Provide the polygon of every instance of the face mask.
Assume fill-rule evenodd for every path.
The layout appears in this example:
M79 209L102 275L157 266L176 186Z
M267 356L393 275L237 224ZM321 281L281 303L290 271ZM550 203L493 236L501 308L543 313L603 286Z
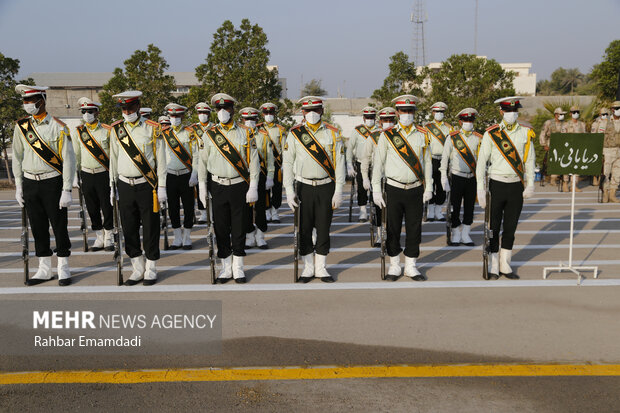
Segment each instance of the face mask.
M35 103L29 103L27 104L23 104L23 107L26 112L27 113L31 115L35 115L39 112L39 108L37 107Z
M95 120L95 115L92 113L84 113L82 116L84 121L89 124L92 124Z
M181 124L182 118L180 117L170 117L170 122L172 126L179 126Z
M209 121L209 115L207 114L199 114L198 117L199 121L204 124L207 124Z
M220 109L217 114L218 120L223 124L228 123L228 122L230 119L230 114L227 110L223 109Z
M573 119L578 119L580 116L580 114L578 113L574 113L571 115Z
M414 117L412 113L405 113L398 116L401 124L404 126L409 126L412 124L413 124Z
M246 120L245 122L245 126L249 127L250 128L254 128L256 125L256 121L252 120Z
M383 128L386 129L394 127L394 123L392 122L384 122L383 124Z
M505 112L503 116L503 118L505 122L507 125L511 125L515 123L518 117L518 112Z
M304 115L306 121L310 124L316 124L320 121L321 117L321 115L316 112L312 111L313 112L309 112Z
M603 120L607 120L608 119L608 115L604 114L606 115L601 115L601 119Z
M123 113L123 117L125 121L129 123L133 123L137 121L138 119L138 114L139 113L135 112L128 115Z
M620 117L620 109L614 109L614 116L616 117Z
M442 112L434 112L434 119L439 122L440 120L441 122L444 118L444 113Z
M371 119L365 119L364 122L365 126L366 126L370 128L374 126L375 124L375 120Z
M558 120L563 121L565 117L564 115L558 115Z
M270 114L269 115L265 115L264 118L266 123L273 123L275 119L275 116Z
M470 132L473 130L474 126L473 122L463 122L462 125L462 129L465 131Z

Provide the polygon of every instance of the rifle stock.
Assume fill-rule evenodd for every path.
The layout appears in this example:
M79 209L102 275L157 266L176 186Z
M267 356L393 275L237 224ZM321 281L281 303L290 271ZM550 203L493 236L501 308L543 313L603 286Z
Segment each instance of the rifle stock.
M206 221L207 229L207 237L209 252L209 256L211 279L211 283L214 284L216 283L215 265L214 248L212 227L211 216L211 203L209 197L208 191L207 190L206 199L206 203L205 207L207 215L207 223Z
M77 176L78 184L78 193L80 208L79 216L81 221L80 228L82 233L83 241L83 251L87 253L89 249L88 246L88 239L86 219L86 215L84 207L84 198L82 190L82 182L81 177L79 172L76 172Z
M491 239L493 235L491 229L489 228L490 224L491 204L491 196L489 188L488 174L486 180L486 185L485 198L486 202L484 214L484 225L483 232L484 236L483 255L483 279L489 280L488 266L490 243Z
M446 213L446 242L448 246L452 246L451 231L452 209L452 205L450 200L450 196L451 192L447 190L446 195L447 202Z
M123 283L122 266L123 268L122 245L122 236L121 225L119 217L119 207L117 197L116 198L117 190L116 184L113 180L112 185L112 190L114 195L113 200L113 208L114 234L114 260L116 264L117 270L117 285L122 285Z
M351 187L349 204L348 221L348 222L352 222L353 199L354 198L355 190L355 178L354 176L351 182Z
M27 213L25 207L21 207L22 231L21 235L22 251L22 255L24 270L24 284L28 285L27 284L29 279L29 225Z
M298 267L299 263L299 228L300 216L299 218L300 210L299 212L301 202L297 195L297 184L295 190L295 199L298 204L294 211L294 283L297 283L299 279Z
M385 184L383 181L382 186L382 190L383 198L386 204L381 210L381 215L382 219L381 226L381 280L385 280L386 275L385 268L386 247L387 235L386 225L387 217L387 201L385 191Z
M168 228L167 219L167 202L165 202L161 212L162 214L162 220L161 227L164 233L164 245L163 249L165 250L169 250Z

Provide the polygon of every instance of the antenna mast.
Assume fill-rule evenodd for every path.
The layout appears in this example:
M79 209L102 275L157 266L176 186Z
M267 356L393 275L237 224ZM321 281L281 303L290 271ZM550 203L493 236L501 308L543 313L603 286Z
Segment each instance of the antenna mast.
M424 23L428 21L428 16L427 14L424 0L416 0L413 6L410 20L413 24L413 55L415 66L426 66L426 61L425 39L424 34Z

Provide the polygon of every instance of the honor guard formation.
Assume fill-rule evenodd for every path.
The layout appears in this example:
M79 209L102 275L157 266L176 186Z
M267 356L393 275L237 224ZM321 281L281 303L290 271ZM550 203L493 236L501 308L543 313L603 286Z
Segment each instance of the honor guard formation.
M213 95L209 103L196 103L197 124L185 123L188 107L170 102L155 122L151 108L141 107L141 91L127 91L114 95L123 118L109 126L99 121L100 103L84 97L77 101L83 122L74 131L46 111L46 87L17 85L27 117L17 120L13 137L13 170L24 231L32 230L38 264L37 272L30 277L25 254L25 284L37 285L53 278L52 255L56 252L59 286L71 285L70 254L67 208L72 204L72 188L78 189L85 251L113 251L120 285L154 285L157 281L157 262L160 257L160 236L164 232L164 249L192 250L191 234L195 223L207 225L212 283L245 283L244 260L247 248L269 249L265 236L270 222L279 224L283 194L293 213L294 281L306 283L315 278L328 283L336 281L326 268L330 245L330 229L334 212L341 204L346 177L352 178L352 198L356 194L360 222L369 222L370 250L380 247L381 279L394 282L403 275L419 282L428 278L417 269L423 221L445 221L447 245L472 247L471 229L476 201L484 210L483 278L520 278L511 267L512 251L524 200L533 196L535 172L535 134L529 125L518 120L521 97L508 97L496 100L501 121L487 128L483 135L475 131L477 108L459 108L457 127L444 122L448 106L440 101L430 106L432 120L423 126L414 123L419 98L410 94L393 98L391 107L362 109L363 123L355 127L347 143L337 128L323 121L324 103L320 97L308 96L299 99L303 121L289 129L277 123L277 106L273 103L238 109L236 100L224 92ZM609 109L602 109L590 132L604 134L604 164L602 176L594 178L593 184L601 186L603 202L619 203L616 194L620 180L620 100ZM538 140L546 152L542 179L569 191L570 176L544 176L551 133L586 133L579 106L572 106L569 120L561 107L554 110L554 118L545 122ZM123 280L123 248L131 263L131 275ZM96 240L87 245L85 209ZM55 250L50 246L50 224L55 238ZM168 226L172 227L172 242L168 241ZM405 232L404 246L400 244L403 227ZM212 110L217 114L217 121L211 122Z

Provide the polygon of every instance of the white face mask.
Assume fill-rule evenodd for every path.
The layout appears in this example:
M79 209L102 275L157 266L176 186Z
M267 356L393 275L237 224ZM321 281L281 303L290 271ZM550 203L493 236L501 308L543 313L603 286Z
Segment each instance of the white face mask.
M394 127L394 123L392 122L384 122L382 126L385 130L386 129Z
M620 109L614 109L614 116L616 117L620 117Z
M434 119L439 122L443 120L444 118L444 113L442 112L434 112Z
M89 112L82 114L83 119L86 123L91 124L95 121L95 115L92 113L87 113Z
M371 128L375 125L375 120L373 119L365 119L364 122L365 126Z
M223 124L228 123L228 122L230 119L230 114L227 110L223 109L220 109L217 114L218 120Z
M270 114L266 115L264 117L266 123L273 123L275 119L275 116Z
M414 119L414 115L411 113L404 113L399 115L399 119L400 123L404 126L409 126L412 124L413 124Z
M312 111L307 113L304 116L307 123L312 124L316 124L320 121L321 117L321 116L319 113Z
M503 116L503 118L505 122L507 125L511 125L515 123L518 117L518 112L505 112Z
M133 123L137 121L138 119L138 114L139 113L135 112L128 115L123 113L123 117L126 122Z
M462 125L462 129L467 132L471 132L473 130L474 126L473 122L463 122Z
M559 121L563 121L565 117L562 113L561 115L558 115L558 119Z
M172 126L179 126L181 123L182 119L181 117L177 117L171 116L170 118L170 122Z
M207 124L209 121L209 115L207 114L199 114L198 117L199 121L204 124Z
M244 123L246 124L244 125L250 128L254 128L256 125L256 121L252 120L246 120Z
M571 114L571 115L573 119L578 119L580 116L580 114L578 113L575 113Z
M602 115L601 116L601 120L606 120L608 119L608 115L606 114Z
M31 115L35 115L39 112L39 108L37 107L35 103L29 103L27 104L23 104L23 107L26 112L27 113Z

